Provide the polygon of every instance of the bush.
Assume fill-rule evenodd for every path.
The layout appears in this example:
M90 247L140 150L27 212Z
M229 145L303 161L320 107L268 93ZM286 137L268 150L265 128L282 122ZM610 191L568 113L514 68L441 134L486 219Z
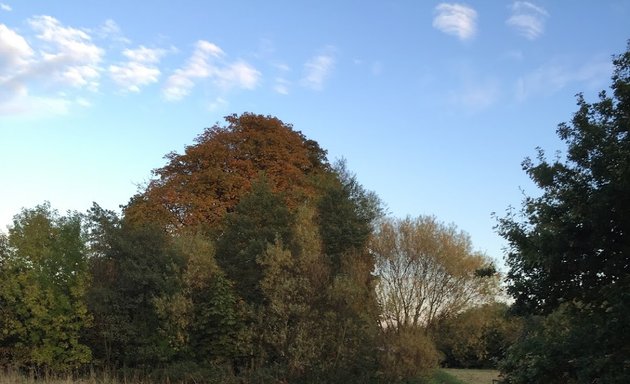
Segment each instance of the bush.
M380 365L382 375L387 379L394 381L399 381L403 379L424 376L433 368L437 367L439 359L439 354L432 340L426 335L425 331L419 328L416 329L402 328L394 330L385 330L383 334L383 349L380 355Z

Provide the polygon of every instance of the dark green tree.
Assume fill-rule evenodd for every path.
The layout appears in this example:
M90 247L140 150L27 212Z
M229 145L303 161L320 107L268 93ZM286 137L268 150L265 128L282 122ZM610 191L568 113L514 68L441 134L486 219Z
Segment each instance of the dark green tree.
M169 361L175 352L167 337L160 332L163 324L158 312L157 304L159 300L172 295L180 290L180 272L183 266L182 257L171 248L169 236L160 229L149 225L134 225L126 223L111 212L106 211L95 205L88 214L90 232L89 241L91 252L90 263L92 282L88 295L89 309L95 320L93 329L86 335L86 339L93 349L97 359L107 367L154 368Z
M235 208L234 212L227 215L225 228L217 241L216 259L220 267L225 271L228 278L234 282L237 293L247 302L253 304L260 304L264 298L260 288L260 282L263 275L263 271L260 260L269 245L274 243L278 240L284 244L289 244L291 240L291 232L292 216L282 198L273 192L264 175L253 183L252 190L249 194L245 195Z
M343 255L364 247L372 231L375 220L382 215L381 202L376 194L363 188L354 175L348 170L345 160L340 160L335 165L332 172L322 176L318 184L322 189L321 196L318 201L319 227L323 243L323 251L328 257L334 268L338 270L341 266Z
M510 314L508 305L500 302L494 302L474 307L440 322L433 335L437 347L443 355L442 365L459 368L496 368L499 360L503 359L509 346L516 342L521 333L522 326L520 318Z
M365 189L347 168L345 161L341 160L335 165L330 173L322 177L318 183L321 189L320 198L316 201L317 213L317 221L321 242L322 257L328 268L328 285L319 305L326 330L328 355L322 358L320 368L327 380L350 382L364 382L371 379L378 368L377 348L378 338L378 306L375 293L374 262L373 256L368 250L368 239L373 230L376 219L382 215L381 203L376 194Z
M550 161L540 149L537 162L526 158L522 167L542 191L541 196L525 198L521 217L512 212L499 221L498 232L508 240L508 291L515 299L514 308L523 314L552 315L530 334L538 336L516 346L504 367L511 382L589 383L594 382L619 383L630 381L630 338L623 328L630 320L630 199L630 49L613 60L615 68L612 78L612 96L602 90L596 103L588 103L582 95L577 96L578 109L570 123L559 124L557 133L567 146L566 154ZM563 353L553 360L538 358L560 345ZM553 333L554 329L563 329L561 333Z
M160 301L160 307L167 310L167 322L172 325L167 333L186 353L183 357L190 359L203 367L224 365L229 367L242 366L251 350L251 338L246 327L246 304L238 297L232 283L218 266L215 260L215 246L202 233L180 234L174 240L174 245L180 254L184 256L185 264L182 280L182 290Z

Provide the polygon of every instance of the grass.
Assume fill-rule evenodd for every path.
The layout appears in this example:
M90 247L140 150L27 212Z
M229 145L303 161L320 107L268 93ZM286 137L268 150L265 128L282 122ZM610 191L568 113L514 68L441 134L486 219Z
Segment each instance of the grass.
M466 383L458 379L444 370L440 369L435 371L435 372L428 381L427 384L466 384Z
M73 378L69 376L65 377L46 377L34 378L33 376L25 375L15 371L2 371L0 368L0 384L119 384L119 382L114 378L104 375L98 378L94 377L86 378ZM133 381L139 384L144 383L141 381Z
M499 379L499 372L495 370L475 369L443 369L441 371L446 373L451 376L459 380L460 383L465 384L491 384L493 380Z
M466 369L437 369L426 383L428 384L492 384L492 379L498 379L498 371L492 370ZM112 378L105 377L76 379L68 378L44 378L36 379L22 375L15 372L0 372L0 384L102 384L119 384L120 382ZM140 384L144 381L138 380L132 380L128 382Z

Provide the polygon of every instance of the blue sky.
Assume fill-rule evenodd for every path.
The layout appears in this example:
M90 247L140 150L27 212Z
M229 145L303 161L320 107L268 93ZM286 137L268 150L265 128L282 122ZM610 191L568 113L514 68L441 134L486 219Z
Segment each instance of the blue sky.
M469 233L476 248L500 260L504 243L493 231L492 211L502 214L509 205L519 206L524 192L536 193L520 166L523 157L535 155L537 145L552 153L563 148L554 131L558 123L569 120L576 108L574 94L583 92L589 101L610 84L611 56L623 52L630 37L630 4L627 0L589 1L483 1L451 2L402 0L294 1L60 1L0 0L0 228L4 230L14 214L47 200L58 210L86 210L94 201L111 210L125 203L171 150L180 152L204 129L232 113L252 112L277 116L328 150L330 160L344 157L363 185L379 194L393 216L430 214Z

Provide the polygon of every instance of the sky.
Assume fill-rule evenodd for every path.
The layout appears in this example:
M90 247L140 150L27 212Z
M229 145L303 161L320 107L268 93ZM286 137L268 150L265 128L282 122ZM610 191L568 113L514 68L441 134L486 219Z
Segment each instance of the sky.
M321 0L147 1L62 1L0 0L0 230L5 231L16 213L46 201L62 213L68 210L86 211L94 202L116 211L152 177L151 170L165 165L164 154L183 151L205 128L222 122L225 115L247 112L276 116L328 150L329 160L344 158L360 182L381 197L390 215L397 217L432 215L469 233L474 247L501 262L506 244L496 233L493 212L502 217L509 206L519 208L524 196L538 193L521 168L521 162L541 147L551 155L565 147L554 132L559 123L569 121L576 110L576 94L581 91L589 101L610 84L612 55L624 52L630 35L630 2L626 0L520 1Z

